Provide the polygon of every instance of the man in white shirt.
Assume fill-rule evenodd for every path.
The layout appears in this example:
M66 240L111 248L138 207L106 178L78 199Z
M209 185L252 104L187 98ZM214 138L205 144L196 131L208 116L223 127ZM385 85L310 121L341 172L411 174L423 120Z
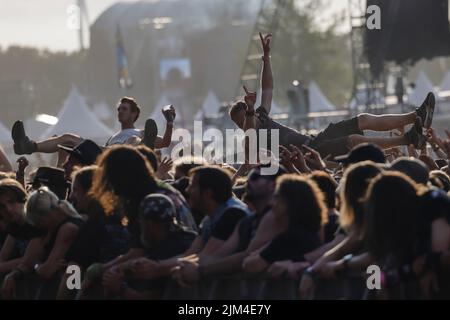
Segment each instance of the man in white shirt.
M173 129L173 124L176 114L173 106L162 111L167 121L164 136L157 136L157 127L154 119L148 119L145 124L145 130L137 129L134 125L140 114L140 108L134 98L128 97L123 97L120 101L117 110L118 121L121 123L121 130L107 140L105 147L111 146L115 144L131 144L135 145L141 143L153 149L160 149L170 146ZM84 139L80 136L69 133L54 137L49 138L39 142L32 141L26 136L22 121L16 121L13 126L12 131L12 137L14 141L14 150L17 155L30 154L37 152L46 153L54 153L60 151L59 146L64 146L73 147L79 145Z

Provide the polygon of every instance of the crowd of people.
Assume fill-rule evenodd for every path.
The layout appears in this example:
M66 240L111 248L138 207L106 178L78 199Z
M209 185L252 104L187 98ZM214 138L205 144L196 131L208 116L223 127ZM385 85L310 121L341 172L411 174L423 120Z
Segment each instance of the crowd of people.
M450 133L440 138L432 126L435 103L433 93L428 94L421 106L407 114L393 115L361 114L354 118L330 125L316 136L307 136L270 118L273 84L270 60L271 35L261 36L263 58L261 106L255 109L256 93L245 88L245 98L230 107L230 117L240 129L279 130L280 155L273 174L264 173L268 163L244 164L209 163L204 159L185 155L176 161L161 157L160 149L169 147L176 114L174 107L162 110L167 122L164 136L158 136L155 121L148 119L143 130L134 127L141 110L135 99L128 97L121 98L117 109L121 130L101 146L79 135L69 133L37 142L27 136L21 121L17 121L12 128L12 140L15 153L19 156L16 171L4 153L0 154L0 267L1 299L167 299L167 287L174 285L190 289L207 280L228 276L258 276L269 279L286 279L296 286L297 297L301 299L321 299L327 287L336 286L336 279L349 281L352 290L338 290L337 299L450 299ZM28 162L25 156L36 152L59 153L56 166L40 167L27 172ZM373 290L367 287L368 267L374 265L381 270L381 287ZM75 288L68 285L72 273L67 272L69 266L77 266L81 272L80 286ZM400 130L400 134L387 138L364 136L364 130L387 131Z

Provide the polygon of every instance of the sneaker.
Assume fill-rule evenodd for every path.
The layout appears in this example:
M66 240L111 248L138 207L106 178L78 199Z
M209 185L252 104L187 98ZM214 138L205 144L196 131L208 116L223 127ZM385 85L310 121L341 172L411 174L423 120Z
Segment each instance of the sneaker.
M152 149L154 149L155 145L155 143L158 131L156 122L152 119L148 119L145 123L144 135L143 136L142 143L148 147Z
M429 92L427 96L421 106L418 108L416 110L417 115L421 118L422 122L424 128L428 129L431 127L432 123L435 105L435 97L433 93Z
M416 149L421 149L425 146L426 142L426 138L423 134L423 130L422 121L420 117L417 117L414 124L404 135L408 141L408 144L412 144Z
M37 146L35 142L31 140L26 136L24 128L23 123L22 121L16 121L13 126L12 129L12 138L14 142L14 151L17 155L30 154L31 154L37 150Z

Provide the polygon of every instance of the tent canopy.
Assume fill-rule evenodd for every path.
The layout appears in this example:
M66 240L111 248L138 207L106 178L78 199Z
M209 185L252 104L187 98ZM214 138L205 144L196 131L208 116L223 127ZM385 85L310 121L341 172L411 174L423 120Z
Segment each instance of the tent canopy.
M60 135L66 133L70 133L77 134L86 139L91 139L100 143L105 142L113 133L110 129L97 119L93 112L89 109L77 88L73 87L65 101L62 108L58 114L58 118L59 120L57 124L47 129L42 136L43 139L51 137L55 135Z
M418 106L420 106L429 92L432 92L436 94L433 85L427 76L423 71L420 71L420 72L415 83L415 87L408 97L408 102L413 105Z
M325 96L320 89L315 81L312 81L309 85L308 91L309 95L309 98L310 112L327 111L337 110L336 109L336 108Z

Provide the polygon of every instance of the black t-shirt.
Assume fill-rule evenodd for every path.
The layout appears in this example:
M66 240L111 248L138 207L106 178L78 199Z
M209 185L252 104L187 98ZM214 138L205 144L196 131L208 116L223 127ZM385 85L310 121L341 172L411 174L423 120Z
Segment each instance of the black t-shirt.
M21 225L14 223L9 223L6 227L6 233L13 237L15 241L13 252L11 256L12 259L22 257L25 253L25 252L30 240L34 238L38 238L43 237L47 234L47 230L40 229L26 222L25 224Z
M79 228L77 234L77 235L69 248L66 253L65 258L64 256L65 261L70 262L72 261L81 264L80 257L80 252L78 252L76 248L80 246L77 242L81 240L78 236L80 233L81 226L85 223L81 218L69 217L62 221L55 229L50 235L50 240L44 245L43 261L47 260L55 244L58 233L61 227L66 224L69 223L75 224Z
M304 254L311 252L322 244L319 236L319 232L314 232L304 229L297 229L293 231L288 231L279 235L273 240L270 243L260 254L261 258L270 263L286 260L299 261L305 261Z
M225 241L230 237L239 221L246 216L246 212L244 210L237 208L230 208L225 211L221 217L214 226L211 232L211 236L215 238L220 240Z
M239 228L238 232L239 236L238 246L237 247L236 252L241 252L247 249L252 239L253 239L257 229L264 215L271 210L271 207L267 207L260 213L256 214L252 214L242 219L239 224Z
M267 110L261 106L256 109L256 114L260 123L258 129L267 129L267 135L268 133L267 142L267 149L270 149L271 143L271 135L270 131L273 129L279 129L279 141L280 145L290 148L289 144L299 145L306 144L310 140L310 136L303 135L297 131L293 129L283 125L275 121L268 115ZM259 130L258 132L257 138L258 142L258 148L259 146Z
M46 230L40 229L26 222L25 224L21 225L14 223L9 223L6 228L6 232L10 235L15 238L18 238L26 240L30 240L34 238L39 238L44 236L47 234Z

